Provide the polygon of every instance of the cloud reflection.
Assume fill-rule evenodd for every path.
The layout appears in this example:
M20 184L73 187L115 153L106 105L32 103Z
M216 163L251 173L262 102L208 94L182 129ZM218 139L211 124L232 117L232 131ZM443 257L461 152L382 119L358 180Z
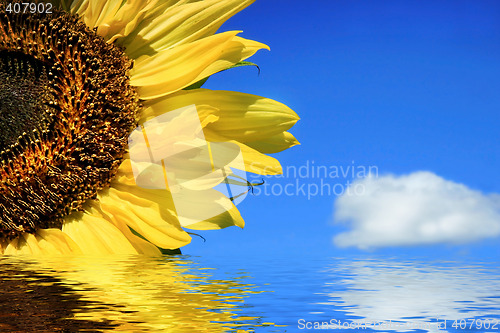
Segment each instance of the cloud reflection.
M335 273L335 277L342 276L337 282L328 284L327 288L336 290L330 294L330 304L342 309L351 320L371 321L378 322L399 321L403 322L420 323L422 327L431 322L448 320L448 330L455 320L474 318L485 316L500 316L500 282L498 278L498 272L493 273L481 265L475 265L461 266L444 262L438 263L425 263L397 261L358 260L360 261L342 261L331 270ZM429 332L438 332L437 326L432 326Z

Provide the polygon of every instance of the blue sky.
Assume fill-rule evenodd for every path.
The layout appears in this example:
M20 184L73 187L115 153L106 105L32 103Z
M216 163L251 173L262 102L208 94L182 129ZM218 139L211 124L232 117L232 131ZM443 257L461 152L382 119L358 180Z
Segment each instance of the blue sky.
M500 85L500 3L493 1L311 1L257 0L254 4L228 21L221 30L244 30L241 36L267 43L272 52L262 51L252 58L261 68L260 76L253 67L240 68L214 75L206 84L207 88L239 91L269 97L287 104L301 116L301 120L291 131L302 144L275 156L290 170L306 165L322 166L347 171L374 166L380 177L391 173L396 178L423 170L429 171L446 181L465 185L469 194L479 201L490 200L489 206L474 206L476 210L499 209L499 199L487 197L489 193L500 193L499 169ZM497 257L500 253L499 237L458 245L438 241L431 245L393 246L371 249L367 252L356 247L340 248L333 243L332 237L350 229L353 225L333 223L335 195L331 193L312 195L265 195L263 186L258 194L249 196L238 206L247 224L244 230L233 228L211 232L201 232L208 242L196 238L183 251L188 254L251 253L262 256L271 252L298 254L305 251L332 256L365 253L424 255ZM268 189L274 184L296 184L296 179L290 175L280 178L264 178ZM327 177L324 182L346 188L350 177ZM309 176L300 183L321 185L322 178ZM492 211L491 225L484 224L485 231L499 221ZM465 212L464 219L478 216ZM473 231L477 222L470 221ZM421 218L418 214L407 218Z

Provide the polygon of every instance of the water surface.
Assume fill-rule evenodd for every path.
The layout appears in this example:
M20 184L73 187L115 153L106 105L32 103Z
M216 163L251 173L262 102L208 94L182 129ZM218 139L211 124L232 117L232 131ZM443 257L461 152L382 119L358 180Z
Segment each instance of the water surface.
M226 256L205 258L179 255L153 259L141 256L101 258L53 258L49 260L23 260L11 257L1 257L0 265L0 331L11 332L37 331L96 332L302 332L324 329L337 332L500 332L500 271L498 262L444 261L375 257L355 258L286 258L272 255L265 258Z

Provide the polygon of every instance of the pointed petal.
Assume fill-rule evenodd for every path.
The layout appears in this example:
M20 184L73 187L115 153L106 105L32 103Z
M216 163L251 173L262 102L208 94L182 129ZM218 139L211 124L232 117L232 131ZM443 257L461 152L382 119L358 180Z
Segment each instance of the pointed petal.
M230 140L237 140L241 142L251 142L273 137L282 133L292 127L299 119L298 115L287 106L274 100L254 95L228 91L217 91L205 89L196 89L185 91L180 91L168 96L150 101L145 103L146 108L142 114L141 122L169 111L195 104L200 120L204 125L205 138L210 139L217 135ZM205 121L212 115L209 121Z
M264 154L260 152L255 149L250 147L244 143L234 140L229 140L211 133L212 138L216 141L222 141L226 142L233 143L239 146L243 159L245 171L262 175L277 175L282 173L282 169L281 165L278 160L270 156Z
M249 142L259 140L279 134L291 128L299 119L298 115L287 106L274 100L258 96L236 92L228 91L214 91L203 89L198 89L187 97L195 104L208 104L219 110L217 120L207 125L204 130L209 140L211 132L224 137L242 142Z
M268 154L269 153L275 153L280 152L296 145L300 144L296 138L290 133L285 131L285 132L278 134L277 135L260 140L249 142L245 142L248 146L260 152Z
M223 70L249 57L262 48L268 48L264 44L236 37L237 32L233 31L210 36L197 41L160 52L153 56L144 56L136 60L130 73L132 85L137 87L140 98L146 100L161 97L179 90L215 73Z
M237 226L243 229L245 223L239 211L233 204L232 208L225 212L201 222L193 223L186 227L190 229L197 230L212 230L221 229L232 226Z
M148 50L156 52L179 45L189 43L205 37L213 35L226 20L251 4L253 0L207 0L188 3L179 2L164 8L162 12L142 18L137 27L126 34L126 37L118 39L118 44L126 47L127 54L132 58L137 58L142 55Z
M237 141L229 141L235 143L239 145L242 153L245 165L245 171L262 175L277 175L282 173L282 168L278 160L270 156L264 154L244 144Z
M220 192L213 189L199 191L184 191L183 196L174 198L175 203L181 225L185 228L203 230L220 229L235 225L243 227L244 223L238 211L230 199Z

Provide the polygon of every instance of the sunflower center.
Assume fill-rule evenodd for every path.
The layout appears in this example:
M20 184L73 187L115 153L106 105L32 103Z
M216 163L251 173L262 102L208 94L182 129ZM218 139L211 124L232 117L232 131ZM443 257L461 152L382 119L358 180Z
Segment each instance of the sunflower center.
M54 111L49 104L53 99L48 92L48 81L47 76L44 70L44 64L34 58L20 53L4 51L0 53L0 150L3 150L16 143L22 136L37 130L42 130L46 129L49 122Z
M6 13L5 3L0 1L0 164L0 238L13 238L25 232L35 233L38 228L61 227L64 217L75 210L82 210L85 202L96 197L98 191L108 186L116 173L126 151L128 135L137 124L138 96L129 83L128 73L132 63L119 48L106 42L76 17L56 9L52 14Z

